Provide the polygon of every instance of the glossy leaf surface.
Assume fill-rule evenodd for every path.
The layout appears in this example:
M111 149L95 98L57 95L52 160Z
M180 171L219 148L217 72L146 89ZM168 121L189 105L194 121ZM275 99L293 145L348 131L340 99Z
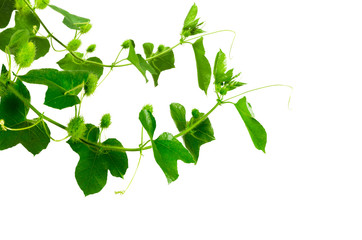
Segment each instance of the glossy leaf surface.
M81 90L78 86L84 83L87 79L88 73L84 71L59 71L55 69L39 69L30 71L25 75L19 77L22 81L35 84L40 84L48 86L48 89L46 93L44 105L58 109L61 109L72 106L80 102L77 96Z
M256 148L265 152L265 149L267 141L267 134L264 128L254 117L254 115L251 109L251 105L247 102L246 97L242 97L235 105L235 106L246 126L252 140Z
M205 56L205 51L203 43L203 39L202 37L193 43L193 48L195 55L197 69L198 81L199 88L205 92L206 95L210 83L211 75L211 68L210 64L208 60Z
M186 163L195 163L195 162L191 155L185 147L170 133L165 132L159 136L156 140L152 141L152 145L155 159L157 163L160 167L164 173L167 179L168 183L175 181L179 176L177 168L177 160L181 160Z
M96 74L99 78L102 76L103 72L103 67L99 65L87 62L83 62L76 59L69 53L67 53L64 58L58 61L57 63L61 69L66 70L81 70ZM91 57L86 60L89 61L96 62L102 64L102 62L99 58L95 57ZM81 58L82 58L84 54L76 52L77 56Z

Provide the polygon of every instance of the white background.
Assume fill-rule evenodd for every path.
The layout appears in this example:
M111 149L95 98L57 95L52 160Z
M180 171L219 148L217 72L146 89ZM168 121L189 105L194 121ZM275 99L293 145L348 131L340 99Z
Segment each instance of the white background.
M360 153L362 128L360 83L362 60L362 40L360 2L351 0L337 1L310 0L300 1L264 0L242 1L210 1L198 0L199 15L205 23L204 29L208 31L231 29L237 33L229 65L242 73L241 81L249 83L238 92L266 85L278 83L293 85L294 89L289 110L287 104L290 92L286 87L264 89L247 95L257 118L264 126L269 134L266 155L255 149L240 117L232 105L225 105L210 116L217 140L202 146L199 162L196 166L179 163L180 178L170 185L153 159L152 151L145 152L135 180L124 196L115 195L113 191L124 190L132 176L138 159L137 153L128 153L130 167L124 180L109 177L106 187L98 194L84 197L74 178L74 170L79 158L65 142L52 144L35 158L20 146L0 152L0 239L198 239L243 239L248 240L281 239L362 239L362 157ZM154 105L154 114L158 124L156 135L166 131L177 133L169 114L169 103L180 102L190 111L195 107L206 113L213 105L215 97L211 88L207 97L198 89L193 51L189 44L175 49L176 69L161 73L159 88L154 88L151 81L147 84L134 67L121 68L114 71L92 98L86 99L82 108L86 121L97 124L101 116L109 111L112 115L113 124L104 137L117 137L127 148L139 145L140 131L138 113L143 105L149 103ZM106 63L111 63L119 50L119 45L126 39L133 38L140 53L142 44L147 41L171 46L177 43L184 18L194 1L176 1L117 1L113 0L95 1L53 1L52 3L75 14L90 18L93 24L92 31L83 37L83 51L90 43L97 43L96 55ZM74 110L57 111L41 105L46 87L27 85L32 93L32 101L42 111L66 125ZM228 53L233 34L221 33L204 38L206 54L212 64L219 48ZM55 35L65 42L72 38L73 33L61 24L62 17L50 9L39 12L44 21ZM52 52L50 56L36 62L33 67L56 67L55 62L65 54ZM52 128L55 138L63 138L66 132ZM0 61L5 62L4 53Z

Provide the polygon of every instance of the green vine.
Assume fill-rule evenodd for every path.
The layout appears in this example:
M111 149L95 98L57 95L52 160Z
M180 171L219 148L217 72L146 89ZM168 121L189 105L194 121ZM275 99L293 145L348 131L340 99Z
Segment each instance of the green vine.
M34 4L28 0L0 0L0 28L5 28L0 34L0 49L6 54L7 64L2 64L0 82L0 151L21 144L34 155L38 154L47 147L50 141L59 142L66 140L71 149L79 155L79 161L75 170L75 176L79 186L86 196L101 191L106 184L108 172L115 177L123 178L128 168L128 159L127 152L132 151L141 153L136 170L130 182L125 190L115 192L122 194L128 189L135 176L144 151L152 149L155 160L170 183L178 179L177 161L181 160L185 163L197 163L202 145L215 140L214 133L209 117L222 104L233 104L240 115L256 148L265 152L267 137L265 129L255 118L250 105L244 95L249 92L269 87L280 86L292 87L280 84L266 86L246 91L227 98L230 92L246 84L236 80L241 73L235 74L233 69L227 69L227 58L222 49L217 53L213 68L206 57L203 41L206 36L222 32L230 32L234 34L230 49L234 42L236 34L231 30L221 30L207 33L202 28L203 24L197 16L198 9L194 3L184 21L181 31L180 41L171 47L160 45L156 48L152 43L143 43L143 54L137 52L136 45L132 39L126 39L113 62L109 64L103 63L101 59L92 55L96 48L95 44L89 45L85 53L78 52L82 37L93 27L89 19L72 14L61 8L49 4L49 0L36 0ZM197 79L200 90L207 94L212 83L216 97L216 104L204 114L193 108L190 120L186 121L186 109L179 103L170 103L170 114L179 132L176 136L164 131L159 137L154 136L156 122L151 104L144 106L139 113L139 120L142 128L140 145L136 147L124 147L116 138L109 138L102 142L101 133L111 125L111 114L105 114L98 125L85 122L81 112L82 102L94 93L116 68L131 66L136 67L147 83L151 75L155 88L162 72L175 68L175 58L173 50L185 43L191 44L194 52L197 70ZM40 84L48 87L43 105L60 110L71 107L75 109L74 117L67 124L63 124L41 112L33 105L26 84ZM64 16L63 23L74 32L74 38L66 44L52 33L36 12L46 8ZM56 52L66 52L65 56L57 62L60 70L47 68L29 70L24 74L19 74L36 60L46 56L51 48ZM60 140L53 139L48 123L66 131L66 137ZM35 119L27 119L30 109L39 117ZM14 13L15 26L6 29ZM62 49L55 49L53 41L59 44ZM144 132L148 135L149 139L144 141ZM235 103L230 101L236 98L240 99ZM39 33L40 28L44 30L45 34ZM124 54L128 54L124 58L120 56ZM103 73L106 67L108 73ZM13 73L14 66L18 67ZM182 142L177 139L182 137Z

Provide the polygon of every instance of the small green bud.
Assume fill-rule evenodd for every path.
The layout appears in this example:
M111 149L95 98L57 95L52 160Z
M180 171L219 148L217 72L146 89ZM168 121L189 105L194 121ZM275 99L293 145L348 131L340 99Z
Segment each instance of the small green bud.
M108 128L111 124L111 116L108 112L108 114L104 114L101 119L100 127L103 129Z
M35 0L35 7L39 9L45 9L49 4L50 0Z
M221 95L226 95L228 91L228 89L224 87L222 88L221 88L219 92L220 92Z
M36 50L35 46L33 42L28 42L28 43L21 47L18 51L15 56L15 60L17 64L18 64L20 68L25 68L30 66L34 60L36 54Z
M71 40L68 44L67 47L69 51L75 51L79 48L81 44L81 40L77 39L75 39Z
M84 34L88 32L90 32L88 31L92 28L92 24L90 24L89 22L81 26L80 27L80 33Z
M82 137L83 137L87 129L85 124L84 119L82 116L80 116L72 118L68 124L67 129L69 136L73 138L74 140L78 140Z
M130 44L134 45L132 46L135 47L135 44L133 40L129 39L129 40L124 41L121 46L125 49L128 49L130 46Z
M163 45L159 45L158 48L157 52L158 51L159 52L163 52L165 50L165 46Z
M148 104L144 106L143 105L143 110L147 110L152 113L153 113L153 106L149 104Z
M97 88L98 76L92 73L91 72L88 76L87 80L84 86L85 95L88 96L92 95L96 89Z
M200 117L200 113L199 110L195 109L193 109L192 112L192 116L195 118L199 118Z
M93 44L89 45L86 51L89 53L90 53L94 52L96 48L96 44Z

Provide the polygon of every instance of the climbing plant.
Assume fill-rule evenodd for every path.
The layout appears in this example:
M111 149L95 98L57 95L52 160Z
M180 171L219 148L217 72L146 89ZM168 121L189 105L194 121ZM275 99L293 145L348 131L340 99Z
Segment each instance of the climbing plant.
M92 44L87 47L85 52L78 51L84 35L93 28L90 19L73 14L57 6L49 4L49 0L0 0L0 44L0 48L6 56L7 62L1 65L0 90L0 150L4 150L20 144L35 156L48 147L50 142L66 141L70 148L80 156L75 171L75 178L80 188L86 196L100 192L105 185L109 174L122 179L128 170L128 151L136 151L140 153L139 163L143 151L152 150L155 161L161 169L169 184L179 177L177 166L179 160L185 163L197 164L202 146L214 140L214 131L209 116L215 109L224 104L232 104L244 123L256 148L265 152L267 140L267 134L263 126L256 120L250 104L244 94L257 89L242 92L230 97L230 93L246 84L237 80L241 73L235 73L233 69L227 69L227 55L220 49L216 55L212 65L205 55L204 37L224 30L213 32L204 32L203 23L198 16L198 7L194 4L190 9L180 29L180 41L172 46L162 45L156 46L148 41L139 46L133 39L125 39L120 45L119 53L113 62L105 63L94 55L96 45ZM101 133L111 125L111 114L104 114L99 123L87 123L83 117L85 113L81 111L81 104L96 91L111 72L122 67L133 66L139 71L147 84L151 79L156 88L163 72L175 68L175 57L173 49L182 45L189 45L193 49L197 72L195 78L202 94L214 93L216 97L215 105L209 111L201 111L196 108L187 110L181 103L170 103L170 115L179 133L174 135L167 131L155 137L156 122L152 105L146 105L140 110L138 120L142 129L141 140L139 146L127 147L115 138L104 139ZM74 108L74 115L68 123L61 123L38 110L36 106L32 105L31 94L27 88L27 84L38 84L47 86L43 105L56 109L61 113L61 109ZM74 32L74 38L65 44L50 31L45 21L39 17L38 12L44 9L62 15L64 25ZM49 51L60 51L54 47L55 42L66 53L63 58L57 61L58 69L49 68L31 69L33 62L40 58L46 57ZM51 130L52 126L63 129L67 136L60 140L54 139ZM30 120L28 114L32 110L38 117ZM7 27L13 18L14 27ZM286 85L277 84L261 87L282 86ZM187 112L191 112L191 118L186 118Z

